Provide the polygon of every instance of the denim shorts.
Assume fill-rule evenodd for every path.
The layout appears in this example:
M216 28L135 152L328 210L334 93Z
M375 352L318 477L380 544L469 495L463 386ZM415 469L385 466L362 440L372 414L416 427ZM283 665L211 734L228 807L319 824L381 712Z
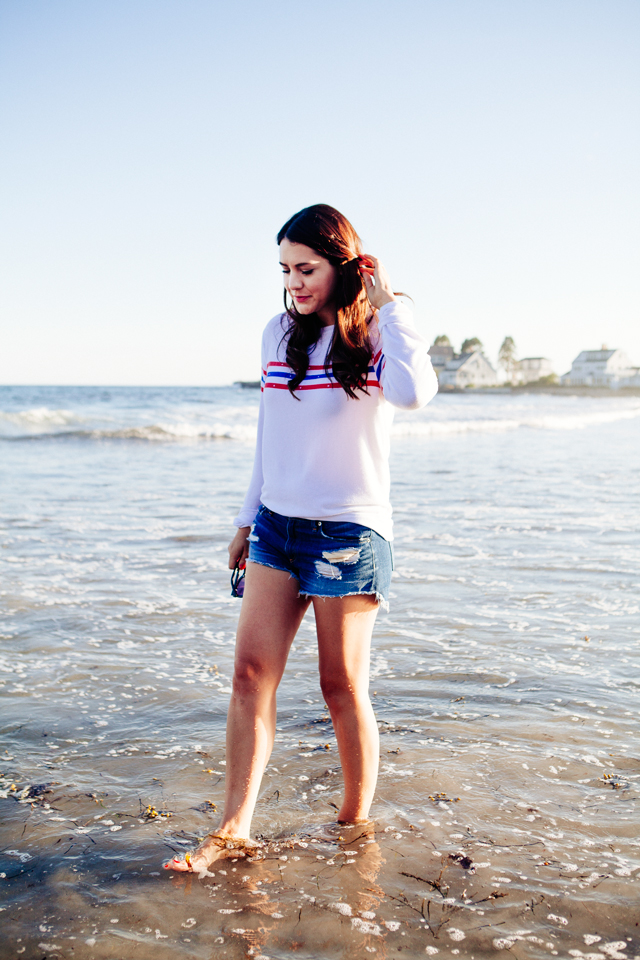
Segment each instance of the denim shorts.
M393 563L391 544L370 528L352 522L311 520L282 516L261 505L249 537L249 561L285 571L298 580L300 596L313 597L337 597L362 594L373 595L384 609L388 609L389 590Z

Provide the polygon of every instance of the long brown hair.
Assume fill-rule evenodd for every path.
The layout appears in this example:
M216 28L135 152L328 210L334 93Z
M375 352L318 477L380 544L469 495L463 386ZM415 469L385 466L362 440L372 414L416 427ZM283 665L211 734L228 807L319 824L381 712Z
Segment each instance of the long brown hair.
M333 376L350 398L357 398L356 390L368 393L366 385L371 353L368 324L372 314L364 284L359 271L358 257L362 254L362 246L359 236L349 221L333 207L325 204L315 204L298 212L286 222L277 235L278 245L285 239L308 246L337 268L335 295L337 319L325 362L326 373L331 366ZM305 377L309 363L309 350L317 341L323 327L316 313L305 316L298 313L293 302L288 303L286 289L283 302L290 322L285 335L287 339L286 360L294 372L294 377L287 382L292 396Z

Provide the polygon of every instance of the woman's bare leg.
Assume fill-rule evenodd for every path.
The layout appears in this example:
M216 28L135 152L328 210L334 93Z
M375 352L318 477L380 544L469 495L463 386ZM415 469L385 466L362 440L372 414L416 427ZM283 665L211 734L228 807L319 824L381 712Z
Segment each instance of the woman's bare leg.
M273 747L276 721L276 692L284 671L289 651L310 600L298 596L299 584L288 573L252 563L247 564L245 597L237 635L233 689L227 721L227 761L225 805L220 831L233 836L248 837L261 779Z
M350 822L367 819L376 786L379 757L379 737L377 725L368 693L371 637L378 607L374 597L365 594L338 598L313 598L318 638L320 678L323 695L331 714L342 766L345 789L344 800L337 817L341 821Z
M276 692L284 670L291 645L310 600L298 597L299 583L287 573L254 563L247 563L245 590L237 633L233 687L227 719L227 754L224 812L218 833L230 838L249 838L251 821L263 773L270 756L274 741L276 717ZM183 871L192 869L197 872L206 869L221 851L214 839L205 839L188 863L175 860L168 863L167 868Z

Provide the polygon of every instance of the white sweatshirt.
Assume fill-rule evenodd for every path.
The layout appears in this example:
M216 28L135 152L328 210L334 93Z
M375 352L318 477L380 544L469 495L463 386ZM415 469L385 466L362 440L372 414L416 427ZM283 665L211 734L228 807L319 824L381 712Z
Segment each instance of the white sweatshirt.
M262 342L262 384L255 461L250 485L241 511L233 522L239 527L251 525L261 503L278 514L314 520L349 521L369 527L388 540L392 539L389 466L390 434L395 407L417 409L429 402L437 392L437 381L424 339L415 330L410 309L398 300L384 305L371 323L370 336L373 354L367 380L369 395L359 392L356 399L349 398L337 381L324 368L325 357L333 335L333 327L324 327L311 353L307 375L292 397L286 384L294 375L286 360L286 343L282 340L288 324L287 314L279 314L266 325Z

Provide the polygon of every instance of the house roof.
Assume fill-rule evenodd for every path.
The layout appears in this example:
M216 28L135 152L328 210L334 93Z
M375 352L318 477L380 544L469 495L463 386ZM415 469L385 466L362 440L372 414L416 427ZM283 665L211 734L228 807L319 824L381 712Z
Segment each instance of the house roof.
M464 353L447 362L445 369L448 371L454 371L459 369L465 365L472 357L476 356L480 358L482 362L492 370L493 368L485 356L479 351L473 351Z
M429 355L433 358L451 359L454 355L454 349L449 345L431 345L428 351Z
M617 351L617 349L611 350L582 351L576 359L585 362L601 362L609 360Z
M466 361L472 354L462 354L453 358L447 362L446 366L446 370L451 371L459 369Z

